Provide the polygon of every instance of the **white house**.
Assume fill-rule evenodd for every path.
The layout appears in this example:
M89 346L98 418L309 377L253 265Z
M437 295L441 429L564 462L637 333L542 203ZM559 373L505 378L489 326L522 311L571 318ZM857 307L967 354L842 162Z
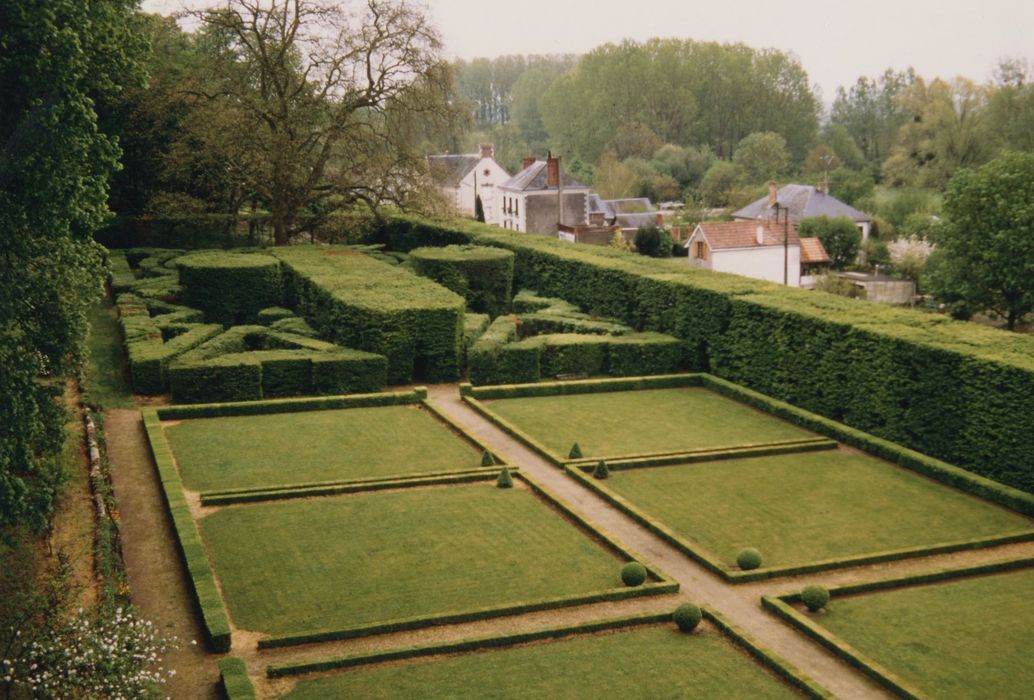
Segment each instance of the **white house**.
M475 203L476 195L480 194L487 223L501 224L499 208L496 203L496 190L500 184L510 179L510 175L494 160L494 150L491 144L480 144L480 153L453 155L433 155L427 157L431 177L460 212L471 216L475 216Z
M588 225L588 210L589 188L560 171L560 158L549 154L546 160L524 159L522 170L497 188L497 204L500 210L500 226L512 230L556 236L561 227L580 227Z
M863 241L868 240L872 221L871 217L832 196L825 183L816 186L793 184L786 185L777 190L775 183L769 183L769 195L759 199L732 214L735 220L750 221L788 217L791 223L798 224L804 219L812 217L825 216L832 218L845 217L853 220L861 232Z
M719 272L726 272L770 281L795 287L800 286L801 270L801 243L794 224L761 220L757 221L707 222L698 224L686 243L689 264Z

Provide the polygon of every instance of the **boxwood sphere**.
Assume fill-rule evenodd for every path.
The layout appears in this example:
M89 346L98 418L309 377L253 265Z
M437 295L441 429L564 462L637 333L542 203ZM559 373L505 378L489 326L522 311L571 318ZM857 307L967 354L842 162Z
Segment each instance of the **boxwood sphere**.
M700 609L697 605L690 603L685 603L678 606L673 613L673 619L681 632L688 633L694 630L698 625L702 619L702 613Z
M825 607L830 598L830 594L826 588L816 585L809 585L803 589L800 596L801 600L811 612L815 612Z
M751 548L745 548L739 552L736 558L737 565L743 570L752 570L760 567L762 560L761 554L757 549Z
M638 562L632 562L625 564L621 570L621 578L624 584L631 587L639 586L646 581L647 573L645 566Z
M206 321L228 324L250 323L257 321L259 310L282 305L282 282L279 260L266 254L246 254L218 251L202 251L176 258L180 282L183 288L183 300L187 305L203 310Z
M487 246L461 245L451 245L443 247L421 247L410 251L409 261L415 272L431 279L465 298L470 311L489 314L493 318L508 312L511 304L515 255L509 250Z

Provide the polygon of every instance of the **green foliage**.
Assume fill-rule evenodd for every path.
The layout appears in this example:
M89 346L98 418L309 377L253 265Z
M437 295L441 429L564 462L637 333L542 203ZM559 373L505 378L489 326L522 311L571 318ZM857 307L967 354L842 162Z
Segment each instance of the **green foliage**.
M415 377L435 381L448 381L459 377L460 367L464 304L462 298L430 281L347 248L304 248L299 246L275 251L284 264L286 298L322 335L341 345L384 355L388 358L388 383L408 382ZM370 286L371 278L376 278L378 284Z
M866 299L866 292L865 288L854 284L851 280L837 275L826 273L817 277L813 288L817 291L833 294L854 299Z
M705 204L712 207L721 207L728 206L732 203L735 191L745 183L746 175L740 165L727 161L717 161L707 170L700 184L700 194Z
M667 258L672 256L672 241L669 231L659 228L655 223L638 227L635 235L634 244L636 249L639 254L651 257Z
M803 237L818 237L832 260L832 269L841 270L855 261L861 242L861 233L853 221L845 217L830 218L825 216L813 217L802 220L798 226L799 234Z
M838 168L829 173L829 193L838 199L852 206L857 206L860 201L872 195L875 185L872 177L869 173L850 170L846 168Z
M485 222L485 216L483 203L480 194L477 194L475 198L475 219L480 222Z
M513 482L512 477L508 468L504 467L501 471L497 479L496 484L498 488L513 488Z
M579 459L583 457L581 449L578 443L576 442L572 444L567 456L571 459Z
M762 563L762 558L761 554L757 549L751 548L744 548L736 555L736 562L740 569L745 570L751 570L759 568Z
M699 607L691 603L683 603L676 608L673 614L673 620L681 632L686 633L692 632L699 624L702 619L702 612Z
M811 612L816 612L824 608L830 599L830 592L825 588L818 585L808 585L802 591L800 595L801 601Z
M271 326L278 321L295 318L294 313L289 309L277 306L261 309L257 314L257 322L263 325Z
M484 246L453 246L441 248L433 247L416 248L410 252L410 260L414 271L437 282L448 289L464 297L470 310L477 313L486 313L493 318L508 312L511 302L514 268L514 255L510 251Z
M639 586L645 582L648 574L645 566L638 562L633 561L625 564L621 570L621 580L626 586L633 587Z
M961 171L950 183L944 204L947 222L936 234L936 266L931 278L931 287L938 297L950 303L962 302L973 309L989 310L1006 321L1007 328L1012 330L1019 319L1034 309L1034 211L1031 207L1034 196L1034 154L1011 154L1002 157L975 171Z
M594 478L599 479L607 479L609 476L609 468L604 460L600 460L595 467L592 474Z
M786 146L786 141L781 135L770 132L756 132L746 136L739 142L733 155L733 162L741 167L752 184L774 180L785 174L789 165L789 156Z
M481 466L492 466L496 464L495 460L491 452L485 450L482 454L481 462Z
M206 321L227 324L254 323L259 317L259 312L268 307L274 307L282 303L283 295L279 261L271 256L259 254L241 254L217 251L204 251L184 256L176 260L185 304L204 310Z
M227 656L220 659L218 665L220 673L220 681L227 700L254 700L256 697L254 688L248 675L246 666L243 660L238 657Z

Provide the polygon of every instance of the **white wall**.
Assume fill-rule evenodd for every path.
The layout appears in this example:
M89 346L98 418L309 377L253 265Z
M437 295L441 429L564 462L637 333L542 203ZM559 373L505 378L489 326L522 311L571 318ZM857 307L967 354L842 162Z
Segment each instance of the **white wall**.
M496 191L499 185L510 178L509 174L492 158L483 158L464 178L460 183L456 197L456 204L460 211L471 216L475 215L475 173L477 190L481 195L484 210L486 223L501 224L501 204L496 201Z
M782 284L784 280L784 246L764 246L766 247L711 251L710 266L714 271L731 273L770 281ZM787 258L788 282L789 286L796 287L800 285L800 246L789 246ZM690 250L691 262L693 252Z

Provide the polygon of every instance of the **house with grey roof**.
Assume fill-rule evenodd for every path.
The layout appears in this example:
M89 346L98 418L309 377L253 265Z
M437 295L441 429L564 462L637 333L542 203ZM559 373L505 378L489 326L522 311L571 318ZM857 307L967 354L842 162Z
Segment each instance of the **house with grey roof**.
M580 227L588 225L588 201L590 194L589 188L562 171L559 157L555 157L550 153L544 161L525 157L520 172L497 187L497 202L500 209L499 222L502 227L512 230L556 236L561 227Z
M491 144L481 144L479 154L433 155L427 157L430 175L448 200L462 213L473 217L475 213L475 202L477 194L481 196L486 222L500 225L499 210L497 203L497 186L511 178L509 173L498 164L494 157L494 150Z
M588 202L588 213L591 224L597 221L601 224L619 227L627 241L632 241L637 230L642 226L653 224L659 226L663 224L663 217L656 209L649 198L630 198L605 200L596 193L591 193Z
M871 217L832 196L824 183L817 186L790 184L776 190L775 183L769 183L770 191L768 196L757 200L737 211L732 215L735 220L777 219L777 203L779 216L786 216L783 210L788 211L789 221L798 225L803 219L822 216L831 217L846 217L855 222L862 234L863 241L868 239L872 221Z

